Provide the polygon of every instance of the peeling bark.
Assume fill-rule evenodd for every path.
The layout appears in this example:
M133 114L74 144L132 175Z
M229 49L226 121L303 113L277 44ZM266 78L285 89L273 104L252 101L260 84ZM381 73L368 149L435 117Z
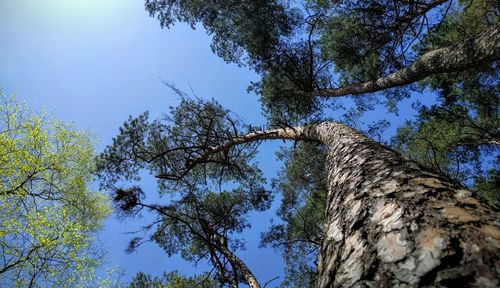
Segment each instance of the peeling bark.
M388 75L375 80L362 83L354 84L334 89L321 89L313 92L313 96L328 97L338 97L348 95L357 95L376 92L382 90L412 83L423 79L434 74L452 72L473 67L500 59L500 26L496 25L483 31L475 37L463 42L447 47L428 52L416 59L414 63L409 66Z

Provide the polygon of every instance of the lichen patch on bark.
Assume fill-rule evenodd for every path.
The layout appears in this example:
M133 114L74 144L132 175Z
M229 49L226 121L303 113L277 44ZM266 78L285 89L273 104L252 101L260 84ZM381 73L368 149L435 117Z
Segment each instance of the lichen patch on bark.
M345 247L341 255L342 263L339 268L335 282L336 285L351 285L355 283L361 279L364 270L362 257L366 249L365 242L361 237L361 233L357 230L355 233L347 238L345 242Z
M419 177L409 181L410 183L410 185L421 185L432 188L439 189L443 189L447 188L447 184L442 181L436 178L425 178Z
M417 266L416 259L412 256L411 256L397 266L393 266L393 269L391 269L396 278L400 280L405 283L407 283L411 285L415 285L419 281L419 277L420 276L416 275L415 270Z
M360 280L362 276L363 272L363 263L360 258L354 257L352 253L351 256L341 264L338 270L335 280L335 284L339 286L343 285L350 286Z
M357 230L355 233L347 238L345 242L345 248L343 249L341 259L344 260L350 255L353 250L355 252L360 251L365 249L360 249L364 246L364 242L361 238L361 233ZM356 257L360 257L362 254L361 252L361 255L357 255Z
M472 194L472 192L468 190L464 189L460 189L456 191L454 195L457 199L459 198L470 197Z
M352 205L350 210L349 211L350 216L354 219L359 212L361 207L361 200L356 200Z
M463 204L467 205L476 206L476 207L480 205L479 199L478 201L477 199L470 197L461 197L456 199Z
M415 238L416 244L416 249L403 261L395 266L392 266L392 271L396 278L410 285L416 285L421 281L421 277L425 275L432 270L441 264L441 257L448 245L448 236L445 230L437 228L433 228L429 227L420 232Z
M388 181L383 184L377 189L376 188L373 195L378 197L388 195L393 193L397 191L399 187L397 181L393 180L389 181Z
M389 232L393 230L403 228L402 218L403 210L393 203L384 203L384 201L379 201L376 206L375 211L371 219L375 223L382 226L382 232Z
M406 257L407 253L408 253L407 249L408 243L403 237L400 233L392 232L385 235L378 241L377 245L377 249L378 257L384 262L395 262L401 260Z
M443 229L435 228L428 228L425 229L417 235L416 240L419 247L430 252L434 258L440 257L442 251L446 248L448 239L447 233Z
M339 222L340 221L336 220L331 223L330 224L327 231L327 236L329 239L333 239L336 242L341 241L343 238L343 234L342 229L339 224Z
M494 281L490 280L493 278L479 277L478 277L475 284L478 286L476 287L482 287L486 288L491 287L498 287L498 281Z

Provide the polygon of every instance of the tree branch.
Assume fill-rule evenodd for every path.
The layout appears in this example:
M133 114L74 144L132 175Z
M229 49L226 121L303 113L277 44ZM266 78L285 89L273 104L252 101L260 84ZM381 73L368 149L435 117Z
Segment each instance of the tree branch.
M425 53L409 66L383 77L367 82L354 84L332 89L321 89L313 92L313 96L326 97L337 97L349 95L358 95L375 92L412 83L423 79L431 75L441 73L453 72L458 70L471 68L486 63L498 60L500 57L500 26L496 25L484 30L475 37L448 47L442 48Z
M207 151L200 157L186 163L185 169L180 178L184 176L194 167L199 164L214 161L209 159L210 156L227 150L235 146L256 141L276 139L305 140L304 127L297 127L295 128L281 128L263 131L257 131L241 136L232 138L223 144L218 146L208 147L204 150ZM176 179L180 176L162 173L155 176L161 179Z

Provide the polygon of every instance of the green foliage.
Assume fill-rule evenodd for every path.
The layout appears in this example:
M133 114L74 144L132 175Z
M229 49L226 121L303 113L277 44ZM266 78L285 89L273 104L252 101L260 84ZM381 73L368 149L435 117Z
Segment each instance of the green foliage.
M324 212L327 188L325 180L326 176L324 167L326 152L324 147L313 143L301 143L292 149L284 149L278 154L279 158L285 162L285 166L273 183L274 190L282 194L282 202L277 214L284 223L271 226L269 231L262 235L262 245L269 245L284 252L284 258L286 265L285 281L281 283L283 287L313 287L316 274L316 262L323 236Z
M408 157L417 161L427 167L469 186L493 204L500 199L497 177L500 133L500 99L498 93L498 80L497 65L488 63L470 70L430 76L420 84L426 86L437 92L439 102L429 107L418 105L419 117L398 129L394 142L396 148ZM415 46L417 53L423 53L461 41L485 28L498 23L498 6L495 1L484 0L480 1L458 1L457 5L451 6L448 17L431 33Z
M263 190L258 199L254 198L256 192L240 189L229 191L224 191L216 193L202 190L193 191L178 201L174 201L169 205L162 206L162 210L166 212L161 218L162 222L157 227L155 233L150 237L170 256L179 253L183 258L189 261L197 261L203 258L210 260L210 251L220 244L210 239L215 235L219 235L225 238L225 243L231 250L244 249L244 242L235 236L246 228L250 227L247 217L249 212L253 210L261 211L268 208L271 200L268 194Z
M326 21L324 29L325 33L322 35L321 40L323 55L326 59L338 58L335 62L335 70L341 74L343 83L360 82L377 78L384 70L379 50L386 37L382 32L374 33L359 21L362 18L371 21L383 19L382 15L374 15L366 16L363 12L360 16L346 11L339 16L330 18ZM380 9L380 14L384 13L384 9Z
M274 50L278 45L282 36L290 33L293 29L295 16L294 10L288 10L281 1L274 0L246 1L239 0L215 1L191 0L187 1L169 0L165 1L153 0L146 0L145 5L147 11L158 18L162 27L169 27L177 21L186 22L194 28L197 23L201 23L208 33L213 36L211 47L216 54L225 60L242 64L241 58L248 55L250 61L260 61L269 59Z
M296 83L294 83L283 73L275 72L277 73L269 73L260 83L261 101L267 116L269 114L270 122L274 124L287 123L292 126L295 123L299 123L303 120L311 116L314 112L318 110L319 99L313 97L302 89L296 87Z
M500 9L496 0L459 0L450 7L446 17L432 32L425 35L420 42L416 43L414 50L420 54L439 48L449 46L466 39L488 27L498 24L499 20L498 15ZM485 66L488 67L487 63Z
M442 104L429 107L421 106L419 116L416 121L406 123L403 127L399 128L393 142L394 146L409 158L413 159L427 167L458 181L464 185L475 186L477 191L491 202L499 201L498 187L493 187L498 181L493 180L498 169L498 146L500 135L500 120L499 115L500 101L494 87L480 82L469 83L465 82L452 82L442 90ZM490 160L492 164L487 164Z
M95 281L94 270L101 264L102 254L95 240L96 233L101 229L103 221L110 212L107 196L88 189L95 168L93 158L93 141L87 133L75 131L70 125L49 119L46 115L33 113L12 97L5 97L2 93L0 111L0 192L0 253L2 257L0 261L0 284L11 287L70 286L85 286Z
M187 277L179 274L175 271L167 273L164 272L161 277L152 277L151 275L147 274L141 272L137 273L128 286L130 288L212 288L221 287L217 283L215 279L211 278L210 275L200 275L192 277Z
M500 172L498 168L489 170L487 176L476 179L474 186L474 190L478 192L482 196L489 201L498 205L500 200ZM497 161L498 163L498 158Z
M430 76L420 83L437 92L439 102L429 107L418 105L419 115L416 121L409 122L398 130L394 143L397 149L425 166L448 176L470 187L492 203L499 200L499 192L498 181L494 180L498 165L498 145L500 137L500 99L498 93L498 80L497 65L488 63L470 70ZM437 48L449 46L479 32L485 28L498 23L498 6L495 1L483 0L481 1L460 1L449 9L448 15L438 27L415 46L416 53L423 53Z
M495 0L482 0L386 1L382 0L342 1L309 0L291 4L287 1L272 0L250 1L170 1L146 0L146 9L160 20L161 26L168 27L178 21L189 23L193 28L196 23L202 23L208 34L213 35L213 49L224 59L241 63L246 62L263 76L262 81L256 85L258 92L262 94L262 103L273 124L280 121L296 122L315 114L322 105L314 96L314 91L324 88L332 88L372 80L407 66L425 52L453 44L475 35L485 28L498 24L499 8ZM418 87L411 86L406 89L399 88L395 91L383 91L390 109L395 108L395 103L408 95Z
M99 176L103 187L113 190L120 188L123 182L132 182L140 180L139 173L140 169L148 169L152 175L157 177L160 193L175 193L191 191L194 186L203 187L209 190L217 190L221 185L235 183L244 183L249 190L258 191L263 179L260 171L252 160L258 142L249 143L216 153L212 153L198 165L191 165L193 160L200 157L212 149L239 135L244 134L253 128L244 126L240 120L214 101L206 101L185 98L176 108L171 108L171 113L160 120L149 120L147 112L136 118L130 118L120 129L120 133L113 139L113 143L99 156L98 163Z
M270 192L263 188L264 178L252 159L258 143L243 144L233 148L217 151L218 146L254 129L250 127L244 128L241 121L214 101L205 101L187 98L181 93L183 99L180 104L161 120L149 121L146 113L136 118L130 118L120 129L120 133L99 157L99 175L103 186L115 192L114 200L116 204L125 215L135 215L145 209L153 211L158 217L151 225L146 225L145 230L154 229L146 240L139 237L132 239L129 246L130 252L145 241L155 241L169 256L179 254L188 261L197 262L205 258L217 269L219 282L226 283L232 281L241 282L245 281L240 272L241 268L228 254L244 248L244 241L236 238L237 234L249 227L248 214L252 211L263 211L269 208L272 198ZM160 204L148 204L144 202L146 194L137 186L122 188L123 182L140 181L139 172L144 168L157 177L160 196L171 196Z

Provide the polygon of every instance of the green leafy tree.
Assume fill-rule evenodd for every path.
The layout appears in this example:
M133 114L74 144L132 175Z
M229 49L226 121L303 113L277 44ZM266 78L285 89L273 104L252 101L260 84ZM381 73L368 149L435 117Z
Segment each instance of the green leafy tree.
M444 174L472 188L493 203L499 200L499 187L478 185L486 182L493 183L499 168L497 158L500 135L499 130L500 124L499 120L500 102L498 90L497 65L482 65L469 70L431 76L421 83L437 92L437 103L429 107L418 105L419 117L400 128L394 140L395 147L410 158L418 161L427 167ZM450 45L497 23L498 19L494 15L495 7L493 1L462 1L461 5L466 5L463 11L458 9L460 6L450 8L449 16L443 20L432 36L424 37L417 47L420 52Z
M495 101L499 99L492 99L489 103L479 109L459 103L429 107L420 107L420 115L415 121L407 122L403 127L399 128L393 142L396 148L409 158L414 160L433 170L445 175L464 185L468 185L493 204L499 200L499 187L494 185L481 186L479 183L494 181L499 169L497 155L500 123L497 111L500 107Z
M102 228L102 222L110 212L106 195L89 190L89 186L94 168L93 141L87 133L77 131L67 124L49 119L45 114L39 114L29 111L24 104L17 102L14 97L6 97L2 93L0 112L0 207L0 285L7 287L84 286L95 283L94 270L101 265L102 253L95 239L96 233Z

